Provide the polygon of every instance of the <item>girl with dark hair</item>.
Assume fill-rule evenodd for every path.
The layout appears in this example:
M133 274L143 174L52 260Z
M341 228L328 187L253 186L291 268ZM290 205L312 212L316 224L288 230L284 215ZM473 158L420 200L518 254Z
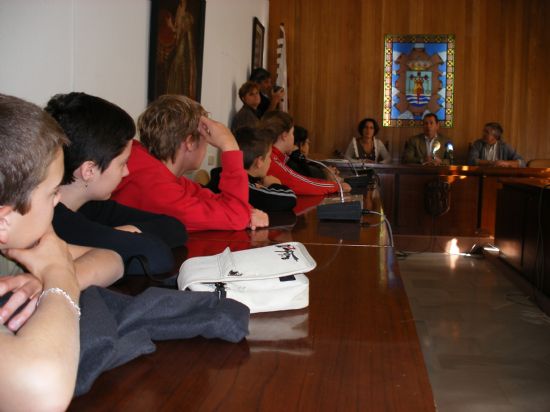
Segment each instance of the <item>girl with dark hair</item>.
M307 161L307 157L309 153L309 147L310 141L307 129L300 126L294 126L294 150L289 154L289 158L286 165L304 176L322 179L330 179L330 176L326 175L325 170L323 170L318 166ZM333 172L337 173L337 169Z
M275 177L284 185L290 188L298 195L324 195L337 192L340 190L347 192L351 191L351 187L345 182L339 183L335 181L330 181L322 179L317 179L304 176L287 166L288 156L294 149L294 123L292 118L288 113L280 111L272 111L265 114L260 123L260 128L270 130L274 137L274 141L271 156L271 163L267 174Z
M45 109L59 124L71 142L64 148L65 168L61 189L61 201L56 207L53 221L54 229L61 238L72 244L115 250L122 258L125 265L125 273L142 274L145 270L154 273L165 273L173 268L173 256L170 248L182 245L186 239L185 227L174 218L142 211L121 205L109 199L113 191L128 172L127 163L136 129L132 118L121 108L103 99L83 93L70 93L53 96Z

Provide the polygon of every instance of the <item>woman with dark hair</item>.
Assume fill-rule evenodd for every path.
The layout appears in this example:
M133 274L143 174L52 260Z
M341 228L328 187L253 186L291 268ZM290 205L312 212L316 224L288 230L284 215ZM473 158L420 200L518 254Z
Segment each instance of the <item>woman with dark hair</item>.
M185 227L174 218L150 213L127 207L108 199L123 177L128 174L127 163L136 129L132 118L121 108L99 97L74 92L54 96L48 103L45 109L59 124L71 142L64 149L65 171L60 189L61 199L55 209L53 224L56 233L68 243L114 250L121 256L125 265L125 273L140 274L144 272L163 273L173 269L173 256L170 248L182 245L186 239Z
M359 122L358 128L359 136L361 137L354 137L348 146L345 153L345 157L355 159L360 159L370 163L391 163L391 157L382 141L381 141L375 137L379 131L379 127L375 119L369 118L365 118Z

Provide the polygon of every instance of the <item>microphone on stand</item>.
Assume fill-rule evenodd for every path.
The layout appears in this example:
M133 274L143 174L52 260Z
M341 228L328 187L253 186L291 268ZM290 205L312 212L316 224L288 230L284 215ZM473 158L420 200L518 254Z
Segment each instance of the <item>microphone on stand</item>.
M448 160L450 165L452 165L454 162L454 150L453 146L452 141L448 140L446 144L445 145L444 159L446 159Z
M355 175L355 176L359 176L359 174L357 170L354 165L352 160L340 151L339 150L335 150L334 153L338 156L347 161L353 171Z
M373 182L373 176L375 173L372 167L367 168L364 161L362 164L363 168L362 173L359 173L355 167L352 160L344 154L338 150L335 150L334 153L341 157L349 163L355 175L345 178L344 181L350 185L354 189L359 189L367 187Z
M344 203L344 199L343 188L338 179L335 173L327 166L323 163L315 160L304 157L307 162L310 162L318 165L323 167L323 168L327 170L334 179L338 186L340 195L340 199L341 203Z
M317 206L317 217L321 220L343 220L360 221L362 216L362 204L359 200L351 201L345 201L343 188L337 177L332 170L323 163L309 158L304 158L309 162L316 164L327 170L334 179L339 189L339 202L330 201L327 199L322 203Z
M435 141L432 147L432 159L435 159L436 153L440 148L441 146L440 142L438 140L436 141Z

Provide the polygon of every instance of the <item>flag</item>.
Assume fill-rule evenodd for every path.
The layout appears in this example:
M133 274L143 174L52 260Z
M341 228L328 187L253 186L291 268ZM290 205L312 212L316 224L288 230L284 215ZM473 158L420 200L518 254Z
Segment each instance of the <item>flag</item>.
M280 110L288 112L288 99L287 76L287 71L286 48L286 36L283 22L281 23L279 29L279 36L277 42L277 78L276 85L283 87L285 91L285 95L283 99L280 104Z

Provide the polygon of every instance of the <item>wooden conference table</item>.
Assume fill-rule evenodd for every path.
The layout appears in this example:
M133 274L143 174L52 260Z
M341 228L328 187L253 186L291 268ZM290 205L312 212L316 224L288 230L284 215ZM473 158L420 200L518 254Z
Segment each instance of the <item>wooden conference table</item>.
M234 250L293 240L303 242L317 263L317 268L308 274L310 281L310 306L304 309L251 315L250 336L238 343L198 338L187 340L157 342L157 351L100 375L89 393L73 400L69 410L79 411L118 410L141 411L173 410L270 411L435 411L432 393L412 315L386 228L377 216L364 216L362 220L371 224L317 221L314 204L321 199L303 198L299 216L274 216L271 221L275 228L254 232L204 232L190 234L187 250L188 256L218 253L227 246ZM373 191L365 196L366 204L380 210L379 196Z
M367 168L373 168L379 177L382 189L382 201L387 215L392 224L394 233L403 235L444 236L467 236L471 237L484 236L493 236L495 232L496 207L498 190L501 186L500 181L504 178L550 178L550 168L521 168L487 167L459 165L443 166L430 166L399 164L367 164ZM433 217L426 209L426 185L436 180L447 183L450 209L442 215ZM343 173L352 174L350 161L332 158L329 162L341 169ZM364 165L358 161L353 161L355 169L360 173Z

